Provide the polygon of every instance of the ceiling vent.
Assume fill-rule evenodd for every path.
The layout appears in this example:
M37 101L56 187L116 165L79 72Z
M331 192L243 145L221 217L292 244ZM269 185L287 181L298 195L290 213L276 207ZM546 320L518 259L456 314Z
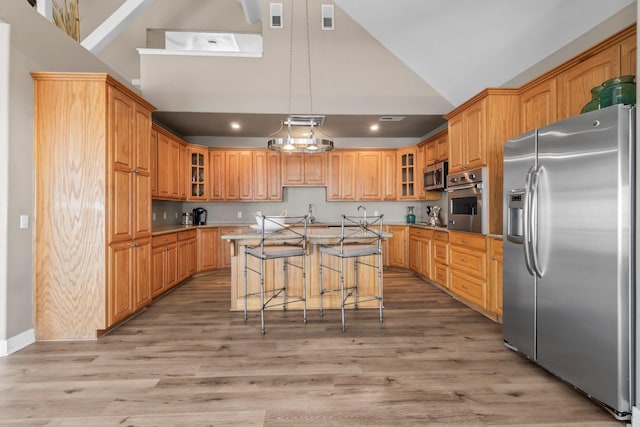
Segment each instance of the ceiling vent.
M270 3L270 28L283 28L283 3Z
M404 120L405 116L381 116L379 119L379 121L384 122L399 122L403 120Z
M321 13L322 17L321 26L322 30L334 30L334 5L330 4L322 4L321 7Z

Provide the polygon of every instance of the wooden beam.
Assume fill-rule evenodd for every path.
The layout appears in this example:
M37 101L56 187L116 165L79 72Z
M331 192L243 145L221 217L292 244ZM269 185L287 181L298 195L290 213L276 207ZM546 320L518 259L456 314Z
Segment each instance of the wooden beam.
M145 7L149 5L154 0L126 0L116 11L81 42L81 45L91 52L95 54L99 52L124 29L128 22L132 19Z
M241 4L245 17L246 22L251 24L258 20L262 19L262 0L238 0Z

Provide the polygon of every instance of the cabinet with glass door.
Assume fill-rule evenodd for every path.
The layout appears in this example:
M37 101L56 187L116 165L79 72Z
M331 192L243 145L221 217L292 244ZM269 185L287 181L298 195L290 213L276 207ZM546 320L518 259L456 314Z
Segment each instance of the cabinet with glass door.
M195 146L190 145L189 148L190 174L190 185L189 200L205 200L208 196L208 185L207 181L208 171L208 148Z
M398 199L416 199L418 194L417 165L417 151L416 147L406 147L408 148L399 149L397 154L398 158L399 190Z

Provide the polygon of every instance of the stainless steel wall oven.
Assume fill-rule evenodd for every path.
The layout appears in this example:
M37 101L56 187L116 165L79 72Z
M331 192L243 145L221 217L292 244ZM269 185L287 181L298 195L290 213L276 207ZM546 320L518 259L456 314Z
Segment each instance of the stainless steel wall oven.
M463 231L487 234L488 230L488 220L487 185L486 168L480 168L458 173L449 174L447 179L448 205L448 229L459 231Z

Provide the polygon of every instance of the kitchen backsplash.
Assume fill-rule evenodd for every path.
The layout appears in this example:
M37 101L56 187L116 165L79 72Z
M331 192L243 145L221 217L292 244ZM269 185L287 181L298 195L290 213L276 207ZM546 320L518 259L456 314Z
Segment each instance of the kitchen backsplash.
M439 205L442 209L440 216L442 223L446 225L446 193L442 193L440 201L432 201L344 202L326 201L326 189L322 187L284 187L282 202L191 202L153 201L152 209L155 215L154 226L180 224L182 212L189 212L196 207L204 207L208 212L207 224L253 223L255 214L259 211L266 215L278 215L285 209L290 216L307 214L308 205L312 204L314 216L318 222L339 222L342 214L356 215L358 206L362 205L366 208L368 214L373 215L376 211L384 216L384 221L388 223L405 223L409 205L415 207L416 221L426 221L427 217L426 210L426 205Z

